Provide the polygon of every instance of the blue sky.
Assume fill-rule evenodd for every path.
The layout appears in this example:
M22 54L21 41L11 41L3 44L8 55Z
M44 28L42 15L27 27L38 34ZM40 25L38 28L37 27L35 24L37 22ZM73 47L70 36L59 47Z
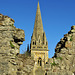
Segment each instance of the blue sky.
M60 40L63 36L65 34L70 30L72 25L75 25L75 0L39 0L40 5L41 13L43 24L44 31L45 31L48 42L48 49L50 50L49 53L49 58L51 58L54 54L56 45ZM27 46L27 44L30 44L31 38L33 31L35 19L37 6L38 0L0 0L0 13L1 13L5 15L7 15L15 20L15 24L14 25L18 28L23 29L25 32L25 41L24 41L22 46L21 44L20 53L24 53L22 52L26 50L25 49Z

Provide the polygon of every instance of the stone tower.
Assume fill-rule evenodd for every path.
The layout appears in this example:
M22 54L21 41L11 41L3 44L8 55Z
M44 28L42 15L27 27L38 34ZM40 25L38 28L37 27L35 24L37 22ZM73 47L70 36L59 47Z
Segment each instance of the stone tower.
M41 15L39 3L38 1L37 11L36 12L36 16L35 20L34 29L31 39L31 56L34 57L35 63L37 66L44 66L44 65L48 60L48 50L49 52L48 48L48 44L45 33L43 29L43 27Z

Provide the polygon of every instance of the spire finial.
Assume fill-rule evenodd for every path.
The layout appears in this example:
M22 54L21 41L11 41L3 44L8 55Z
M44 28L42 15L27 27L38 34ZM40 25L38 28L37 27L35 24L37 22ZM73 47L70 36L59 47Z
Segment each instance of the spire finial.
M37 8L39 8L40 10L39 0L38 0L38 4Z

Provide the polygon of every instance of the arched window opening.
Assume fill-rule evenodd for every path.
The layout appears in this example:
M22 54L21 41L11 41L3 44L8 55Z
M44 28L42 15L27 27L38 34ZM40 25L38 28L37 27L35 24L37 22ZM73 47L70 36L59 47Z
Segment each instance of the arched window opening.
M39 56L38 63L39 64L37 65L42 66L42 60Z
M33 46L35 44L33 41Z
M40 59L40 66L42 66L42 61Z

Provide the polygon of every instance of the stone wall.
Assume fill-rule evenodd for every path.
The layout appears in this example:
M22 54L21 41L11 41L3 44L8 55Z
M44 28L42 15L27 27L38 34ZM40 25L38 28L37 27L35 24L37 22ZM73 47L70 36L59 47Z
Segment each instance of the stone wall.
M28 58L24 56L26 55L20 54L19 55L19 50L20 46L23 42L25 39L24 40L25 35L23 30L21 29L16 28L14 25L14 20L7 16L5 16L1 14L0 15L0 75L26 75L30 74L28 75L32 74L30 72L32 71L34 64L33 66L34 61L29 57ZM31 63L28 63L29 62Z
M47 73L47 75L75 75L75 26L72 26L70 31L66 34L64 36L58 43L55 49L55 54L53 58L49 58L48 64L45 65L45 69Z

